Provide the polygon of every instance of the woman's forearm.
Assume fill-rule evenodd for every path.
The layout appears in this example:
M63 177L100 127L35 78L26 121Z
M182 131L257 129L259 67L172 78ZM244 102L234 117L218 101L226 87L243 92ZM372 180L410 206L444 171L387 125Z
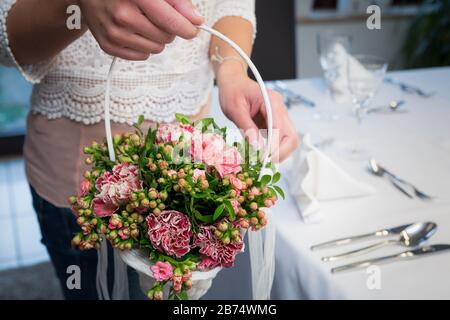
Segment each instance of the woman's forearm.
M84 33L87 29L82 24L81 29L70 30L67 26L66 21L69 16L66 12L68 7L73 4L77 4L78 0L17 0L17 2L11 9L8 15L7 24L8 35L10 47L18 63L23 65L39 63L55 56L66 47Z
M218 53L225 58L224 62L222 63L213 62L214 70L218 84L223 79L227 78L229 74L241 74L246 75L247 71L247 66L243 60L239 60L240 57L236 51L228 44L214 36L211 38L210 49L210 57ZM253 27L251 23L245 19L238 17L226 17L219 20L214 26L214 28L234 41L250 56L253 44ZM229 57L236 57L237 59L229 59Z

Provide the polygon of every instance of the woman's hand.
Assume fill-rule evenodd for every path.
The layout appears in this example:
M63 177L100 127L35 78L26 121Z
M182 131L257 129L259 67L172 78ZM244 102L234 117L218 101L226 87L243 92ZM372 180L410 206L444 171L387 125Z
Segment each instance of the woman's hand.
M186 39L194 38L197 33L196 25L202 24L203 19L196 11L190 0L82 0L78 0L82 11L83 19L103 50L111 55L130 60L146 60L150 54L156 54L162 52L166 45L174 40L176 35Z
M266 113L260 88L258 83L249 78L238 61L234 60L228 60L221 65L217 72L217 79L219 90L221 107L225 115L241 129L243 130L250 143L256 143L257 133L261 129L267 129L266 120ZM269 96L272 104L273 112L273 118L274 140L271 147L272 159L275 162L280 162L284 160L296 149L299 144L299 137L290 119L282 97L279 93L269 90Z

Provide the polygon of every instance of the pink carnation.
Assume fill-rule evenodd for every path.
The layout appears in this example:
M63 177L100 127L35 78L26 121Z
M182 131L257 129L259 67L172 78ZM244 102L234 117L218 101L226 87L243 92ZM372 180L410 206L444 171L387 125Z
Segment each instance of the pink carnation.
M213 268L218 266L227 267L232 267L237 254L242 251L244 245L243 241L233 242L233 241L226 245L218 238L214 234L215 227L212 225L204 225L199 227L199 232L195 236L193 245L200 248L199 252L210 258L213 261L206 260L199 266Z
M245 189L246 188L246 184L241 180L237 178L233 173L229 178L231 184L236 190L241 191Z
M105 216L110 215L118 209L119 205L127 202L132 194L137 191L142 189L142 182L139 178L138 173L138 169L133 165L126 163L121 163L123 164L116 165L111 172L108 171L103 173L96 181L96 187L99 193L94 200L94 214L101 216Z
M172 277L173 273L172 267L170 263L166 262L158 261L155 265L151 266L151 270L156 281L164 281L168 280Z
M183 141L191 141L192 137L196 131L196 129L190 125L181 124L175 123L170 124L163 124L158 127L156 134L156 143L166 143L175 144L180 141L181 137L183 137Z
M216 162L215 167L221 177L222 177L227 174L236 174L240 172L242 170L240 166L241 160L241 156L238 150L234 147L230 147L225 150L221 159L220 159Z
M85 179L83 179L80 183L80 196L83 197L87 195L91 187L91 182L89 180Z
M222 137L216 134L209 133L199 135L195 135L191 147L191 154L194 161L201 162L209 166L213 166L222 178L226 174L235 174L241 171L240 162L241 164L241 155L235 147L228 147Z
M187 216L180 212L172 210L164 211L158 217L152 214L147 217L148 232L148 236L154 248L166 254L180 258L190 251L190 240L192 236L191 225Z

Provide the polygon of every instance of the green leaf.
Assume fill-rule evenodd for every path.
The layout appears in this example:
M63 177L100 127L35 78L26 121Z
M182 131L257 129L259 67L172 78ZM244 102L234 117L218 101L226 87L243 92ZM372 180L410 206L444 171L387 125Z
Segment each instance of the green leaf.
M229 214L231 220L234 220L236 218L236 214L230 200L225 200L224 203L226 207Z
M194 209L194 215L196 219L202 222L208 223L212 223L213 221L213 216L211 215L202 215L199 211Z
M267 185L271 180L271 176L269 175L265 175L261 178L260 185L261 183L261 187L263 187Z
M191 122L189 118L182 114L176 113L175 115L177 122L184 124L191 124Z
M278 186L273 186L273 187L282 198L283 200L285 199L285 195L283 190Z
M144 120L144 116L142 115L141 114L138 118L137 125L139 126L143 124Z
M225 208L225 205L223 204L216 208L216 209L213 215L213 220L216 221L222 214Z
M272 184L273 184L277 183L280 179L281 178L281 174L278 172L277 172L273 175L272 180Z

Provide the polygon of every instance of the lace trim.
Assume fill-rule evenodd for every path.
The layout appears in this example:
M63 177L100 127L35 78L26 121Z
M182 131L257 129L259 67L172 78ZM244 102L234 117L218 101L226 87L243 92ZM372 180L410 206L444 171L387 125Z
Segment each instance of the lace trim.
M145 119L160 122L170 122L174 120L176 112L188 115L195 115L206 102L212 89L213 83L213 73L209 64L205 67L186 74L176 75L165 75L149 77L145 80L141 79L114 79L112 85L111 104L110 108L111 120L115 122L131 124L135 123L139 115L144 115ZM88 125L97 123L103 120L105 79L97 80L82 78L82 83L78 77L69 78L61 82L59 76L48 75L42 83L34 86L31 101L31 112L44 115L49 119L64 117ZM160 89L150 84L155 83L172 83L170 90Z
M26 65L22 66L17 62L11 49L9 45L8 33L7 28L7 20L8 14L11 9L15 4L17 0L4 0L0 5L0 64L7 66L15 66L19 70L26 80L32 83L39 83L45 76L49 71L55 59L53 59L34 65Z

